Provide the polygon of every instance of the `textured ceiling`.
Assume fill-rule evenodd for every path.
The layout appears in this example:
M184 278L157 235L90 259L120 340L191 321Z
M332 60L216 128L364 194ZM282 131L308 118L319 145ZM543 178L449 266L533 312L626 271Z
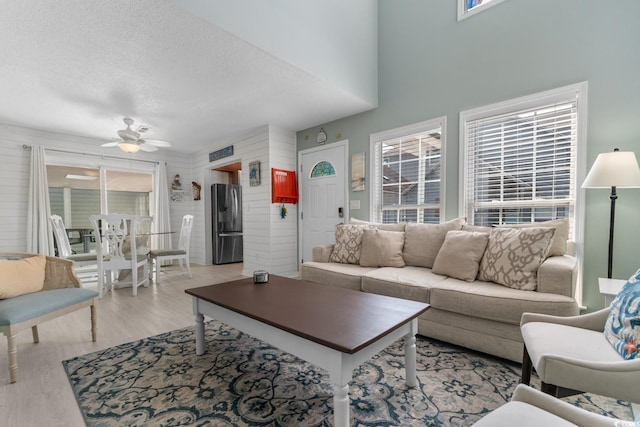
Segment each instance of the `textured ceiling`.
M270 124L296 131L367 110L373 107L349 93L285 62L164 0L58 0L0 0L0 100L0 123L108 140L114 139L116 130L123 128L122 118L126 116L152 129L144 137L169 141L175 151L189 153L208 148L217 142L265 124Z

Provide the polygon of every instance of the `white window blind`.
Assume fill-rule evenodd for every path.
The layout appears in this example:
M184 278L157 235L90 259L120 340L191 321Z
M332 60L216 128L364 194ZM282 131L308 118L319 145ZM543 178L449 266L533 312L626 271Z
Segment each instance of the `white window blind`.
M381 133L372 136L372 155L374 221L386 223L411 222L426 223L440 223L443 200L442 179L441 181L443 158L443 118Z
M465 179L464 183L465 213L468 222L477 225L489 225L533 222L567 217L573 223L576 197L576 160L578 101L576 96L515 111L481 117L463 121L466 150L464 159Z

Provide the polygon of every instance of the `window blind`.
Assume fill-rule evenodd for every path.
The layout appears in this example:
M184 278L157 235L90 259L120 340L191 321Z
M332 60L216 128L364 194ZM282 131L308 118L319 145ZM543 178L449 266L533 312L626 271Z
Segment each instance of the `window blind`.
M465 211L468 222L477 225L487 225L532 222L567 217L572 219L574 215L576 183L577 99L573 98L562 102L556 102L527 109L469 120L464 123L466 136L466 151L464 166L466 174L464 183Z
M372 148L374 156L373 173L375 220L386 223L408 222L429 223L440 223L442 197L441 192L442 130L441 122L431 122L418 133L404 134L400 130L391 137L376 141ZM416 131L415 127L410 130Z

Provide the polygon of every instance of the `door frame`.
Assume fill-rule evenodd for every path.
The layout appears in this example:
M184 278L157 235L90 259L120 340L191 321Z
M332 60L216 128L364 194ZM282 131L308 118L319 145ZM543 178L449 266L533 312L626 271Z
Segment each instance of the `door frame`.
M344 179L344 195L345 199L344 204L344 219L346 219L345 223L348 223L350 216L349 208L350 206L350 163L348 162L349 158L349 139L345 139L333 143L298 151L298 176L300 180L307 179L303 174L302 168L303 160L303 156L309 154L330 149L338 148L336 146L342 146L344 151L344 164L345 168ZM303 246L302 242L303 236L302 221L300 216L298 216L298 266L300 266L303 254ZM299 200L303 201L302 186L300 184L300 191ZM301 216L304 212L300 208L302 205L302 201L299 205L300 214Z

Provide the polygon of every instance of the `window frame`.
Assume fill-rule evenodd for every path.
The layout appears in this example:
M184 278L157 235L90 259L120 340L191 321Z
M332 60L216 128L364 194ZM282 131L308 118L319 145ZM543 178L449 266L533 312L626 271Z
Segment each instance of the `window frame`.
M570 237L575 243L575 254L577 258L580 272L584 234L584 190L580 187L585 177L586 165L587 137L587 97L588 83L586 81L574 84L533 94L467 110L460 112L459 123L460 146L459 163L459 213L462 217L466 216L467 208L467 190L466 186L469 178L469 172L465 167L469 144L467 132L467 122L474 120L545 106L549 104L575 100L577 107L576 117L575 170L573 208L574 206L573 216L570 220L571 226ZM580 304L582 297L582 289L581 278L579 273L576 299Z
M488 9L493 6L501 3L505 0L491 0L486 3L479 5L472 9L467 9L467 0L457 0L458 5L457 12L457 18L458 22L464 19L474 15Z
M413 135L427 132L439 127L441 135L440 139L441 143L440 152L440 182L439 189L440 193L439 210L440 223L445 220L445 197L446 145L446 116L442 116L437 118L376 133L370 135L370 151L369 169L371 174L370 197L371 202L370 211L370 220L376 222L382 222L383 217L382 214L382 190L381 177L376 173L379 169L377 162L382 162L381 150L376 147L383 142L388 140L411 137Z

